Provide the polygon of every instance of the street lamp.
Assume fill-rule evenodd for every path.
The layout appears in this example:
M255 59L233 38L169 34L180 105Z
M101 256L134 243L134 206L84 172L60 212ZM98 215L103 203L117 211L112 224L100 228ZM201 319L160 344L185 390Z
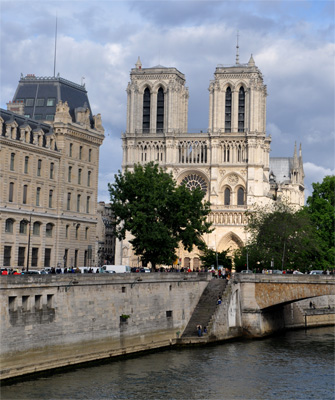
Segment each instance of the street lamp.
M30 247L31 231L31 225L32 213L30 213L29 225L28 236L28 245L27 262L26 271L30 270L29 269L29 261ZM32 212L34 211L33 209Z

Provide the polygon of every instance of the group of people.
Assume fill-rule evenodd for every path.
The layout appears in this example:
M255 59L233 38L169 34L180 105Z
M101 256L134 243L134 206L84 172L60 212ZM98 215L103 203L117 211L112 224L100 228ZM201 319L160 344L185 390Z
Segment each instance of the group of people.
M204 326L203 330L201 325L197 325L197 332L199 337L203 336L203 334L207 334L207 328L208 327Z
M1 275L20 275L21 273L17 270L9 269L5 268L1 270Z

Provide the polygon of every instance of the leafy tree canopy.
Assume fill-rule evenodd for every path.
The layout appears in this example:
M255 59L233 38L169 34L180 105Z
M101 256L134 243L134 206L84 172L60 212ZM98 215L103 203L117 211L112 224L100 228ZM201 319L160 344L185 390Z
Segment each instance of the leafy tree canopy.
M332 268L334 263L335 253L334 244L335 246L335 176L327 176L324 178L322 183L313 183L313 195L308 197L305 211L309 216L313 225L316 229L318 244L321 249L321 257L318 261L319 265L324 268Z
M199 256L203 266L208 268L214 266L214 268L217 268L217 266L222 266L225 268L231 269L232 265L232 260L228 257L229 249L225 251L219 252L218 252L208 248L204 250L203 254Z
M133 171L126 170L123 175L120 171L115 177L115 183L108 185L111 198L111 209L115 217L116 236L120 239L124 239L128 230L133 237L130 241L137 255L141 257L142 261L145 265L150 261L154 269L157 264L172 264L176 257L176 250L180 242L190 252L195 245L202 251L206 246L201 237L205 233L211 232L210 224L205 220L210 211L210 202L203 202L204 193L200 188L190 191L183 185L178 187L171 174L165 172L153 163L149 163L144 166L135 164Z
M320 251L316 238L315 230L307 213L302 210L296 211L291 207L283 202L275 202L271 206L259 208L247 213L248 217L248 224L246 229L249 231L251 237L248 246L248 250L252 258L256 257L261 264L269 268L273 261L275 269L298 268L304 271L310 264L315 265L315 261L320 257Z

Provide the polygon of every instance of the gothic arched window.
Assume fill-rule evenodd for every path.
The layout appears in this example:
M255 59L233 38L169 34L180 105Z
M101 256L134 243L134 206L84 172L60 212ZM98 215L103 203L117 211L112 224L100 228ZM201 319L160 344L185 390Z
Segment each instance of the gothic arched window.
M162 88L161 87L158 91L157 96L157 111L156 128L157 132L163 132L164 126L164 92Z
M143 126L142 124L143 132L145 133L149 133L150 131L150 90L147 88L146 88L143 95Z
M231 89L229 86L226 90L225 107L225 132L231 132L231 116L232 98L232 94Z
M230 205L230 198L231 192L229 188L226 188L224 192L224 205Z
M240 205L244 205L244 190L243 188L239 188L238 191L238 197L237 195L238 200L237 204Z
M245 92L243 87L241 87L239 91L239 97L238 116L238 132L243 132L245 127Z

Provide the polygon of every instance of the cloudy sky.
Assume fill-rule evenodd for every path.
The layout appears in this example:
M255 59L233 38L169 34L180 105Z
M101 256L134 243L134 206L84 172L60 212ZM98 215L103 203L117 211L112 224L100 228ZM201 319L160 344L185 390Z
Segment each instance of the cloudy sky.
M189 133L208 129L209 83L218 64L234 64L236 51L236 35L239 30L240 62L247 63L252 52L256 64L263 73L268 88L267 111L267 133L272 135L271 157L292 157L295 143L302 144L307 197L312 192L311 182L321 182L324 176L334 173L334 1L246 1L102 1L62 0L54 1L0 0L1 34L0 106L6 109L6 103L12 99L21 74L33 73L37 76L53 76L55 20L58 15L58 28L56 72L66 79L79 83L84 79L94 115L101 112L106 136L100 152L99 200L109 201L107 186L121 167L122 156L120 135L126 126L126 89L129 79L129 73L140 56L144 68L161 64L168 67L175 67L185 74L190 94L189 105Z

